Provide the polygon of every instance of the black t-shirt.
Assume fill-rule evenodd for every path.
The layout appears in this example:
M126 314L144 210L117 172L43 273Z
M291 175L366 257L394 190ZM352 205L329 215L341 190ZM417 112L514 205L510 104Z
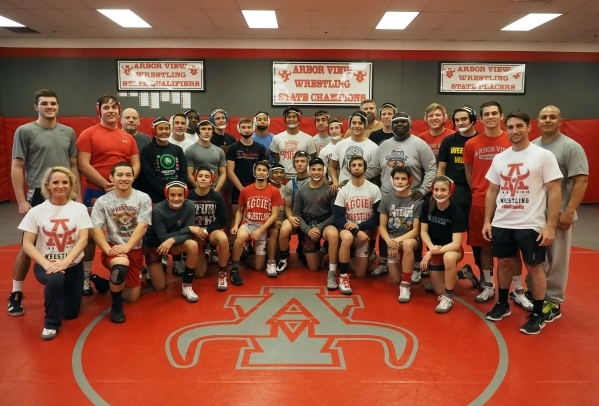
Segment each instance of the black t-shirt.
M241 143L241 141L237 141L230 145L226 154L226 159L229 161L235 161L235 167L234 172L241 183L254 183L253 168L256 161L262 160L266 160L266 148L258 142L252 142L252 144L248 146Z
M195 190L190 190L187 199L192 201L195 205L195 226L205 227L208 233L225 227L227 220L226 208L224 200L221 194L211 189L206 195L202 196L198 195Z
M425 199L420 218L421 223L428 224L428 233L433 244L443 246L452 242L452 237L453 233L466 232L466 223L461 210L457 205L452 203L444 210L440 210L437 206L429 215L431 197L430 196Z
M237 141L234 137L227 133L225 133L221 136L222 135L215 133L217 132L213 132L210 142L214 145L221 148L224 152L226 156L226 154L230 146Z
M438 162L447 162L446 175L453 180L455 185L460 187L469 188L466 177L463 160L464 148L466 142L479 134L478 132L472 137L463 137L460 132L457 132L444 138L441 143L439 150Z
M392 137L394 133L385 133L383 129L378 129L380 130L374 131L370 134L369 139L375 143L375 144L379 145L384 141Z

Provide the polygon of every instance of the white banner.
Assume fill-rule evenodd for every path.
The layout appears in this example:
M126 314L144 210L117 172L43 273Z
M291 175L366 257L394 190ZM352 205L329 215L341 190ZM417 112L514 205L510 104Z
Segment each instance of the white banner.
M362 100L372 99L372 63L358 62L273 62L273 105L359 105Z
M525 91L525 64L485 63L441 63L440 72L440 92L455 93L519 93L523 94Z
M118 90L136 90L157 91L161 90L178 91L200 91L204 90L203 65L203 61L180 61L147 60L143 61L118 61Z

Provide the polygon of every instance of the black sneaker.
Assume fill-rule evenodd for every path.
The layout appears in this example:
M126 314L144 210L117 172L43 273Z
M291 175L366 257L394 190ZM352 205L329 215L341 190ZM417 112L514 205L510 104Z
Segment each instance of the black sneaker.
M92 288L91 287L91 286L86 287L88 288L83 288L83 296L92 296L94 293Z
M90 281L94 284L94 286L99 293L104 293L108 291L110 286L109 282L108 280L103 278L96 274L92 274L90 277Z
M8 299L9 302L8 307L8 314L11 316L21 316L25 314L24 309L21 304L21 302L24 297L23 293L19 291L16 291L11 293Z
M479 283L478 279L474 274L470 265L466 264L459 272L458 270L458 276L462 279L468 280L472 286L472 287L477 288L479 287Z
M503 303L497 302L493 308L486 315L487 320L495 321L499 321L506 317L511 315L510 307L508 303Z
M120 302L113 302L111 310L111 321L114 323L124 323L126 319L123 310L123 305L122 301Z
M528 321L520 328L520 331L526 334L533 335L539 334L541 330L545 327L545 319L543 314L537 314L533 313L528 317Z
M547 322L551 322L561 317L561 309L559 304L555 304L549 301L545 301L543 306L542 313L544 317L544 321Z
M233 268L231 268L230 276L231 280L231 283L236 286L239 286L243 284L243 281L239 274L239 271L237 267Z

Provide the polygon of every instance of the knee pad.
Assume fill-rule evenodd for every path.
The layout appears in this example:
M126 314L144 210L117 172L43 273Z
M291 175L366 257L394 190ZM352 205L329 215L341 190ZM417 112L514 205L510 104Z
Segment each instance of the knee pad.
M119 285L123 284L126 280L126 277L129 267L124 265L117 264L112 267L111 272L110 279L111 283L116 284L114 285Z

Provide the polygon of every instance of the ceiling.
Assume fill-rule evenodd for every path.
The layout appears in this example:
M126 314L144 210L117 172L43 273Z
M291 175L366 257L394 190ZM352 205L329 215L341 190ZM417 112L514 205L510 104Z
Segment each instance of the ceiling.
M393 40L523 42L599 43L599 0L351 0L108 0L0 0L0 15L23 24L39 33L16 33L0 28L0 45L8 43L10 39L56 38L83 39L93 38L146 39L156 38L169 39L202 39L257 40L261 39L326 40ZM151 25L151 29L124 29L98 13L95 8L129 8ZM504 32L499 29L531 12L559 13L563 15L529 32ZM275 9L280 29L249 29L241 13L242 9ZM404 30L374 30L385 11L419 11L420 15Z

